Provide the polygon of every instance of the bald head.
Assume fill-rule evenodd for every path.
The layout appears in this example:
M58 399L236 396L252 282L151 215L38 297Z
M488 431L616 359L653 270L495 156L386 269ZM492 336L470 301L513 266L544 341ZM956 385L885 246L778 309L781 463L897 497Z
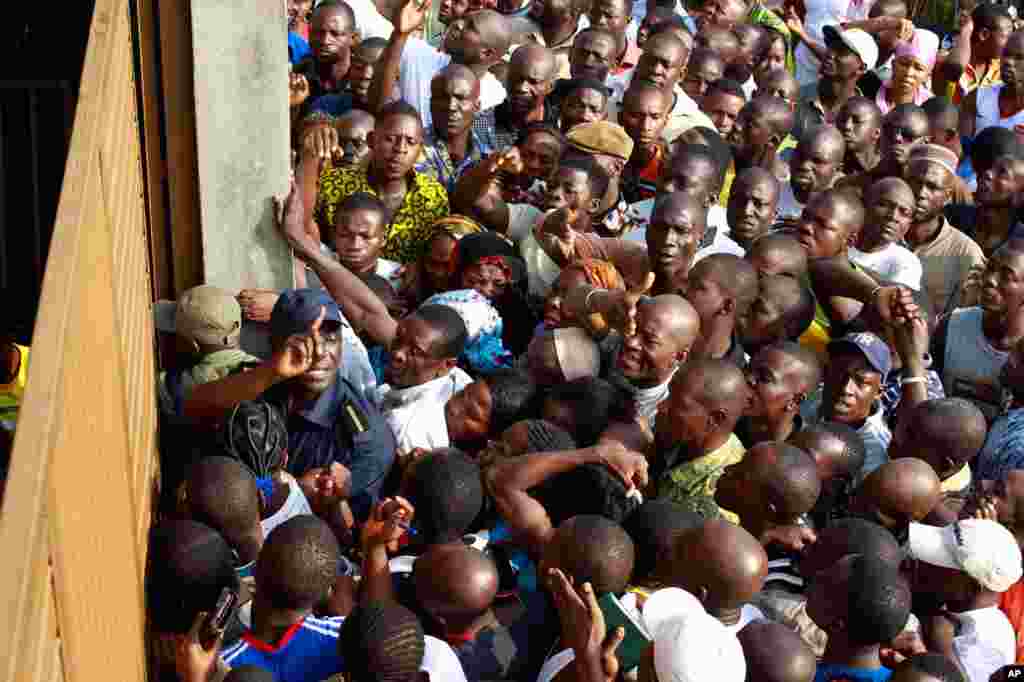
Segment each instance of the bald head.
M704 25L698 33L695 40L697 45L719 54L726 63L731 62L736 56L739 50L739 39L728 27Z
M796 523L798 518L812 509L820 492L820 485L814 460L806 453L786 443L766 440L747 451L742 461L727 468L718 482L714 499L720 506L736 513L744 527L759 535L769 525L786 525Z
M946 480L961 471L964 466L977 456L985 442L987 434L987 422L984 415L973 402L959 398L943 398L921 402L898 424L890 450L890 458L913 457L926 461L933 467L941 480Z
M663 195L656 201L651 216L651 223L660 222L673 218L684 211L699 223L701 232L706 228L707 214L708 210L706 205L697 197L685 192L673 192Z
M724 410L731 414L740 414L745 407L748 399L747 381L744 374L733 362L713 359L691 360L682 367L673 380L673 387L684 384L695 388L703 397L701 402L709 410Z
M796 238L788 234L776 233L765 235L756 240L748 250L745 257L752 263L761 277L779 275L794 278L802 278L808 271L808 260L807 253Z
M725 611L739 608L760 591L768 571L768 559L762 544L746 530L722 519L712 519L697 529L682 532L676 541L672 583L692 593L702 601L709 613L718 617Z
M752 682L811 682L815 676L817 661L814 653L795 631L780 623L759 621L750 623L740 630L737 636L742 646L747 668L747 681Z
M920 521L935 507L941 495L941 483L933 467L924 460L913 458L902 458L887 462L868 475L857 491L852 506L857 512L893 531L903 531L910 521Z
M912 205L915 199L913 190L908 183L901 178L897 177L885 177L869 186L865 192L863 205L868 206L874 205L884 195L891 192L895 192L909 198Z
M460 630L491 608L498 589L499 576L494 561L477 549L459 544L434 545L414 563L413 577L418 601L432 617L454 630Z
M554 53L548 48L535 43L527 43L514 50L509 62L510 72L517 70L523 71L534 68L544 75L545 79L549 79L555 77L556 62Z
M673 294L665 294L648 299L644 305L645 313L656 316L663 321L668 332L680 346L688 349L696 339L699 329L699 316L691 304L681 296Z
M260 524L260 498L255 479L249 470L238 460L227 457L216 456L203 458L192 467L187 480L186 503L192 518L213 528L223 535L246 563L255 559L263 542L263 536Z
M801 570L806 578L811 578L817 573L830 567L844 557L853 554L860 554L874 557L894 567L898 567L904 559L904 553L893 534L879 524L860 518L838 519L830 526L821 530L815 543L810 547L801 560Z
M767 190L770 203L777 204L780 193L780 185L777 178L772 173L765 169L760 167L752 167L737 175L734 180L731 191L740 188L744 190L749 190L755 188L763 188Z

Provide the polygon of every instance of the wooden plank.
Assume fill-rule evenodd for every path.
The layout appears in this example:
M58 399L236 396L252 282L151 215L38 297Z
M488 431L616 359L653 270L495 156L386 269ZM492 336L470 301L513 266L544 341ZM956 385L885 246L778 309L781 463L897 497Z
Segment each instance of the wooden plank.
M171 250L175 297L183 291L204 281L197 164L190 9L190 0L159 0L159 14L161 71L167 156L166 160L171 232Z
M166 164L161 152L159 66L157 51L159 40L156 25L156 0L135 0L132 4L137 39L135 43L139 52L139 70L135 84L139 91L142 105L140 115L143 133L142 158L149 241L149 267L152 274L153 289L150 300L175 298L169 232L167 198L164 182L167 175Z
M150 516L151 492L133 472L152 471L155 425L152 326L146 292L145 223L137 136L133 136L135 103L124 83L124 72L132 70L127 0L97 0L84 67L80 97L34 337L33 356L0 522L0 543L11 550L0 564L0 593L6 608L0 611L0 681L61 679L68 682L145 679L143 628L144 527ZM131 401L125 388L128 376L133 380ZM131 290L117 291L115 281Z

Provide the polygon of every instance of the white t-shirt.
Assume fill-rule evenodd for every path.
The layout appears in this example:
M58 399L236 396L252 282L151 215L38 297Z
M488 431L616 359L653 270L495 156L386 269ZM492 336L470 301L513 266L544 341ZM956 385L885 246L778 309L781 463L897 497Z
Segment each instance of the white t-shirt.
M1005 665L1014 664L1016 649L1016 636L1013 628L1006 615L996 607L989 607L955 614L960 622L960 635L954 638L953 647L959 663L967 675L968 682L988 682L991 674Z
M407 452L415 448L433 449L446 447L450 445L444 411L444 407L450 398L474 380L457 366L446 375L417 386L398 389L386 384L379 386L375 393L376 400L395 436L398 450Z
M345 0L354 13L357 30L361 34L361 39L378 38L389 39L393 30L393 24L380 13L372 0Z
M444 641L426 634L425 641L424 657L420 667L421 672L427 672L431 682L467 682L467 678L460 662L453 649Z
M260 521L265 539L277 527L293 517L303 515L309 515L313 513L304 494L294 477L288 476L289 493L282 507L271 516Z
M416 108L420 114L425 128L430 130L432 121L430 110L430 86L432 78L451 62L451 56L440 51L421 39L411 37L406 44L400 61L399 95L402 100ZM490 109L502 103L506 97L505 87L489 72L480 81L480 111Z
M918 257L908 249L896 243L890 243L880 250L873 252L863 252L854 248L849 249L849 258L856 264L871 270L885 279L904 285L916 291L920 291L923 271L921 263Z

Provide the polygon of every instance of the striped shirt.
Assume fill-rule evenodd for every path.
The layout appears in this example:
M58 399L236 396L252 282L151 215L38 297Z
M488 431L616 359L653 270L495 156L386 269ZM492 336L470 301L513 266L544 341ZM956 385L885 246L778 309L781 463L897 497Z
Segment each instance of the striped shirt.
M792 594L803 594L805 587L805 581L797 566L796 555L782 551L770 545L766 550L768 555L768 572L763 586L763 590L783 590Z
M271 671L279 682L307 682L324 680L343 671L343 662L338 650L338 641L340 626L344 619L339 617L319 618L309 615L289 628L276 644L269 644L254 637L250 631L246 631L238 642L222 651L221 656L224 663L233 668L245 665L252 665Z

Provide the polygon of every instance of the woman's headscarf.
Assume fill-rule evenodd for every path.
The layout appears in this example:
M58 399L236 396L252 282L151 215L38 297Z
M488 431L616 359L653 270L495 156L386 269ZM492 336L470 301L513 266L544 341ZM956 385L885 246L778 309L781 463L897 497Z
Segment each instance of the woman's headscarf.
M502 339L503 335L503 320L497 309L486 297L472 289L463 289L437 294L428 298L422 305L443 305L451 308L457 312L463 320L467 330L467 342L461 358L474 373L487 374L501 368L511 367L514 359L511 353L505 349Z
M467 235L459 240L455 255L454 282L457 286L462 275L469 267L480 264L491 264L501 268L514 288L523 278L525 271L522 260L514 246L496 233L487 231Z

